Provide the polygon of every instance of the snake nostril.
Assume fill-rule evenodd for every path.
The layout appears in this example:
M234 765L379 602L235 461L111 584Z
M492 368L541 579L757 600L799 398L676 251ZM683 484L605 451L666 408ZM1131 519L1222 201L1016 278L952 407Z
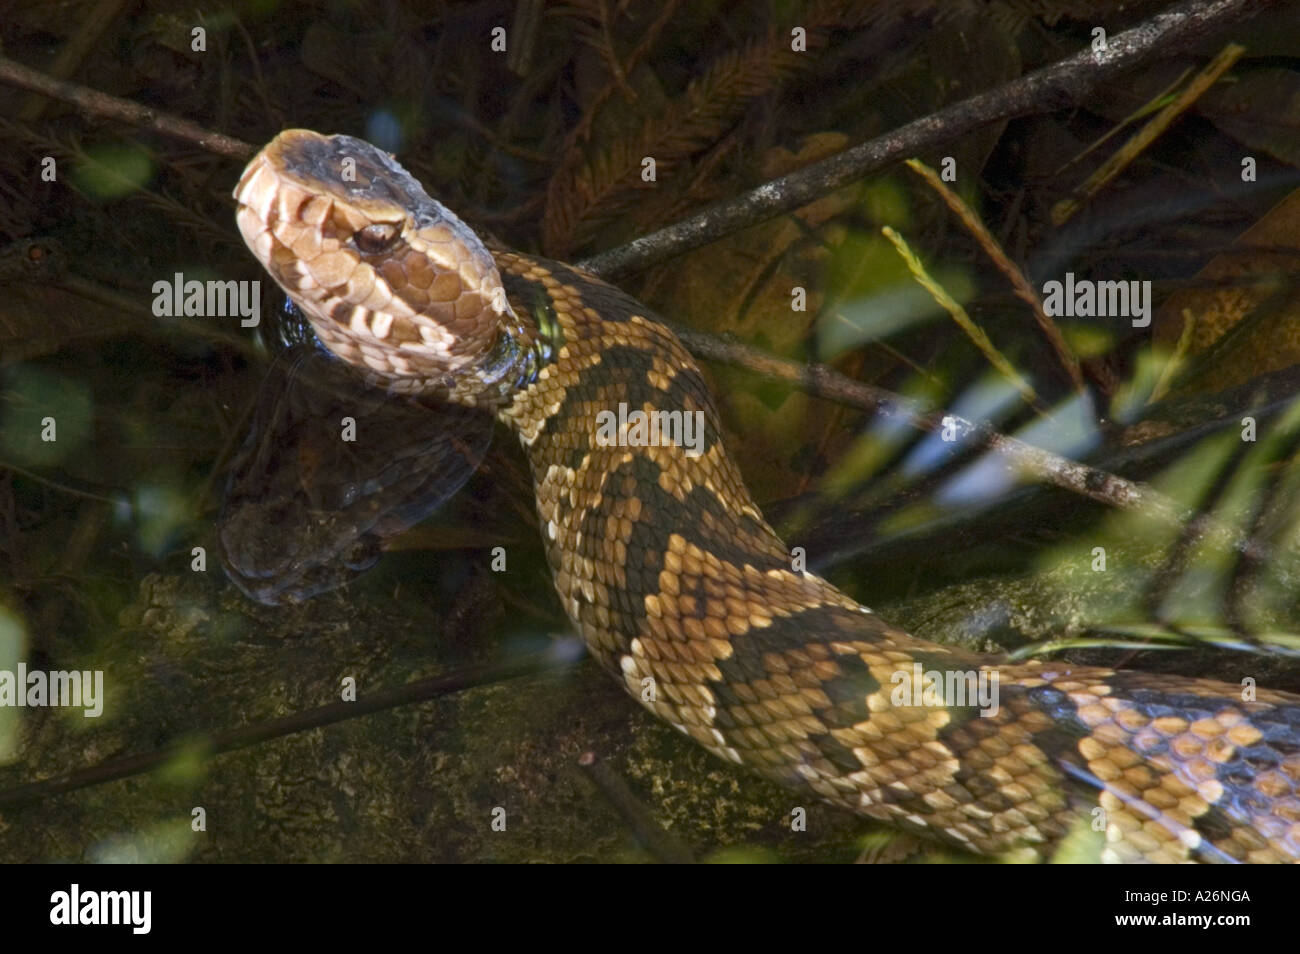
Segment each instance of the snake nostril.
M395 244L401 232L396 225L389 223L378 223L369 225L355 232L352 238L353 245L361 252L368 255L379 254L388 250Z

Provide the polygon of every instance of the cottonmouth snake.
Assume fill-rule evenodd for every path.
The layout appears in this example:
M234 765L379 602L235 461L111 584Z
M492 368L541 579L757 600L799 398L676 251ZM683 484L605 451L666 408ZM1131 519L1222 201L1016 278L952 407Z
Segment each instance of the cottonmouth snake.
M1103 861L1296 861L1300 849L1300 697L1260 689L1252 700L1232 684L1052 662L1008 663L911 637L801 567L755 506L720 441L718 416L701 372L677 338L640 303L604 282L562 264L486 245L387 154L358 139L293 130L281 133L250 162L235 191L240 231L259 260L304 312L324 346L388 390L489 410L517 434L531 465L538 515L556 591L592 654L647 708L718 756L839 806L990 856L1016 851L1047 858L1074 827L1096 832ZM693 447L668 416L658 441L649 441L643 425L654 412L678 412L703 426Z

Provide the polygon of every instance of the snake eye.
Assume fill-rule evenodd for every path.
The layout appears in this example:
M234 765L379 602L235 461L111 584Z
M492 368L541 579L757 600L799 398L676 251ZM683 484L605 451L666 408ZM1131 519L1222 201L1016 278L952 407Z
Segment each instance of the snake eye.
M364 254L378 254L386 251L393 246L399 237L400 231L397 225L390 223L380 223L366 226L353 234L352 241L357 249Z

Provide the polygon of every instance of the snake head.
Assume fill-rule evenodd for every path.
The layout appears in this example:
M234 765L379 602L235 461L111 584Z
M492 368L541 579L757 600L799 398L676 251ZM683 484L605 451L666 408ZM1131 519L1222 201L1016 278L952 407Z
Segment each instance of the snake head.
M252 159L236 185L237 223L246 243L274 279L301 308L324 345L349 363L367 370L395 391L448 391L463 385L469 373L500 363L503 341L516 333L520 324L511 310L494 259L472 229L436 200L390 155L367 142L345 135L325 136L309 130L293 129L281 132ZM511 356L527 349L506 348Z

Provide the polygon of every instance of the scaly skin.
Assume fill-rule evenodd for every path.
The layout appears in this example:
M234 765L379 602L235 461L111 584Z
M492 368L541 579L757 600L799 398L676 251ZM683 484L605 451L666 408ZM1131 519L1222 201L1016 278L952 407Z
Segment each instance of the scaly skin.
M1056 663L1011 665L908 636L814 575L803 571L754 505L721 443L717 413L699 369L674 335L633 298L568 266L463 240L469 228L432 200L385 154L355 139L288 130L254 158L237 189L240 226L250 247L308 315L325 345L388 387L496 409L529 455L544 542L560 601L595 657L648 709L722 758L849 809L991 856L1015 850L1045 857L1077 823L1104 829L1103 861L1277 861L1300 860L1300 697L1260 690L1250 703L1228 684ZM698 455L684 442L603 441L598 414L630 410L699 414L704 428ZM927 694L917 672L937 674L944 688ZM356 182L340 174L348 157L359 171Z

